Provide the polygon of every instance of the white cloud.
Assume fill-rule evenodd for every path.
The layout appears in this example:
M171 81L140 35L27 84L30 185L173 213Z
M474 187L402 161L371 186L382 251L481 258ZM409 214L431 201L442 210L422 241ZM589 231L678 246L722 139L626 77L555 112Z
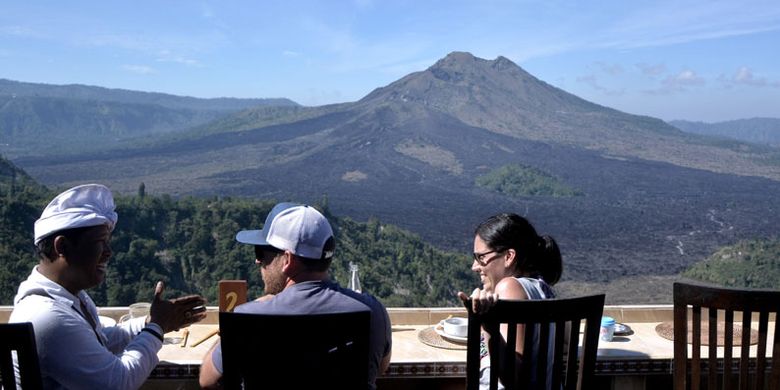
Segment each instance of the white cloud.
M733 79L736 83L754 86L759 86L761 87L769 85L765 78L756 78L750 68L746 66L741 66L737 71Z
M191 67L203 67L203 65L197 60L175 55L167 50L161 51L159 57L155 60L158 62L179 63Z
M780 81L771 81L763 77L757 77L749 66L742 66L731 76L722 75L717 79L720 81L727 87L732 87L738 85L757 87L771 87L780 88Z
M665 95L687 91L691 88L706 85L706 80L702 77L700 77L694 70L686 69L674 75L668 76L661 81L661 85L659 88L650 90L645 90L644 93L655 95Z
M660 75L666 71L666 67L663 63L655 64L639 63L635 65L640 69L643 74L648 76L653 77Z
M686 69L681 72L675 76L667 78L664 82L680 85L701 85L705 83L704 79L698 76L694 71Z
M297 57L301 56L301 53L295 51L289 50L285 50L282 52L282 56L287 57Z
M129 72L144 75L148 75L155 74L158 72L153 68L148 66L142 65L132 65L128 64L122 66L122 70L123 69Z

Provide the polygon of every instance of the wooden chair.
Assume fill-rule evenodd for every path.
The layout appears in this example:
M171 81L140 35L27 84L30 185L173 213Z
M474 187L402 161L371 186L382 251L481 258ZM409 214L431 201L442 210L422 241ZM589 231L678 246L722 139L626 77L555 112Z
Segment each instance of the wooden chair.
M675 283L673 287L674 313L674 389L679 390L686 389L690 379L690 389L700 389L702 373L707 376L707 389L717 389L718 375L717 344L718 310L722 310L723 334L723 389L765 389L766 367L771 364L769 383L769 389L780 389L780 327L775 327L771 361L766 360L768 325L769 315L773 313L777 322L777 314L780 307L780 291L738 289ZM734 343L733 336L734 312L741 312L742 320L742 332L738 376L738 387L733 384L732 361ZM756 348L755 375L749 374L750 360L749 355L751 322L756 313L758 317L758 344ZM703 361L701 357L701 308L708 308L708 359ZM688 369L688 306L691 306L691 348L690 373ZM706 374L702 369L702 362L707 364Z
M41 375L33 327L31 323L22 323L0 324L0 377L2 377L2 388L7 389L16 389L16 376L13 363L13 354L15 353L19 371L19 382L23 389L42 389L42 383Z
M370 322L370 311L332 314L302 315L268 315L224 312L219 313L221 343L223 363L223 385L228 389L248 389L263 388L306 389L319 388L364 389L368 387L368 346Z
M567 299L529 300L515 301L501 300L485 314L477 315L472 312L470 302L466 304L469 315L467 351L467 390L475 390L479 388L480 364L480 338L482 328L497 327L501 324L508 324L508 328L503 365L507 370L502 377L514 379L516 383L502 383L506 389L531 389L532 377L545 378L536 382L537 388L550 389L560 389L562 385L567 389L589 389L594 387L593 381L601 318L603 310L605 294L591 296ZM528 359L533 355L536 362L536 373L531 372L532 364L523 364L521 372L514 372L517 355L515 348L518 324L526 324L523 358ZM500 366L498 350L499 346L498 338L492 338L489 345L491 365L490 389L497 389L499 372L495 368ZM585 321L583 345L578 354L578 343L581 320ZM538 338L538 346L547 346L553 343L552 356L549 356L548 348L538 347L534 354L534 343L535 333ZM550 365L552 372L551 383L545 383ZM579 358L579 366L575 358L564 359L565 356Z

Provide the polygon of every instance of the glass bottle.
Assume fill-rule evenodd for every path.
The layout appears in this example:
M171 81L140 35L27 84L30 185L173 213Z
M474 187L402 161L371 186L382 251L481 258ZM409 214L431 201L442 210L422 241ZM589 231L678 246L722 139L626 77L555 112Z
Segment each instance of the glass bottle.
M362 292L358 275L358 265L350 261L349 267L351 274L349 283L348 288L359 293Z

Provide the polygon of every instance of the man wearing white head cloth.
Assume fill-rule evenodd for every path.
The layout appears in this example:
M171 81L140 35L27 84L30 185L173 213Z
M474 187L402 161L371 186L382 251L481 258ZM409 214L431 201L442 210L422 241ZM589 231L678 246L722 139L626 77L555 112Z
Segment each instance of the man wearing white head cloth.
M87 184L66 190L51 201L35 224L35 245L41 261L19 287L9 322L31 322L34 329L44 388L49 389L137 389L142 385L158 362L157 353L162 345L164 333L178 329L205 318L205 300L197 294L167 301L162 298L164 284L158 281L149 316L130 320L113 327L103 327L98 319L96 306L84 290L97 286L105 279L108 262L112 253L109 243L117 219L113 197L108 187L96 184Z

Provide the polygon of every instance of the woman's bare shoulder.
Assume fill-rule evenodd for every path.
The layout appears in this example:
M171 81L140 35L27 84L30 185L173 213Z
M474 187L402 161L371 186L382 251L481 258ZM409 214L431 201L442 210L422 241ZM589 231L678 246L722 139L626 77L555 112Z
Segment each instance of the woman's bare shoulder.
M529 298L525 290L517 279L513 277L504 277L496 286L495 291L498 295L499 299L512 300L525 300Z

